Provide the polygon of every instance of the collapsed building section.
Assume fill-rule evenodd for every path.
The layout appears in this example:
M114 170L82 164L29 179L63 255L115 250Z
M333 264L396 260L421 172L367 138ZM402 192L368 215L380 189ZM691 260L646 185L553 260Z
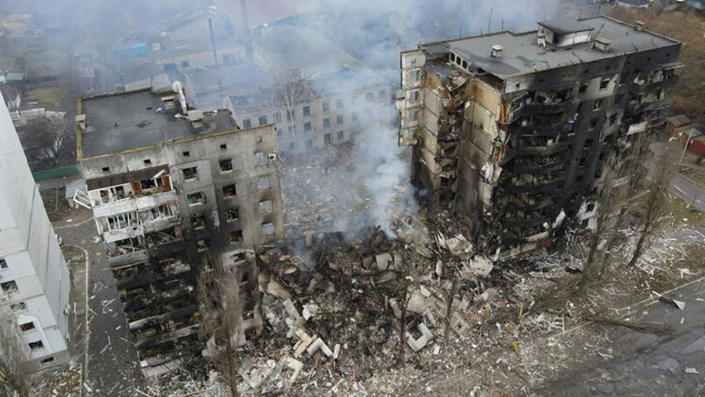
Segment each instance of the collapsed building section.
M218 252L250 247L283 238L283 213L279 182L274 127L270 125L247 129L239 129L228 110L205 112L188 108L181 85L175 83L173 92L153 92L149 89L83 98L79 103L78 156L86 183L86 191L77 191L74 201L92 210L97 230L105 243L133 340L146 375L154 375L179 363L181 356L200 351L199 336L199 316L196 279L203 256L213 250Z
M595 198L602 183L606 164L620 151L632 151L637 134L648 134L663 121L664 112L670 104L665 90L676 81L680 42L644 30L643 24L630 25L607 17L540 22L538 31L519 33L504 31L485 35L419 45L417 50L401 53L402 90L398 99L401 125L399 143L413 147L412 178L420 189L420 196L432 209L451 208L468 223L480 248L503 257L515 256L544 246L567 219L575 219L583 227L589 227L596 212Z

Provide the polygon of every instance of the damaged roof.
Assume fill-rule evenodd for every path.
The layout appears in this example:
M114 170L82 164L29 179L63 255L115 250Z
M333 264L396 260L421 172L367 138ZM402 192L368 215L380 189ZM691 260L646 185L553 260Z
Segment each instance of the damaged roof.
M221 111L204 114L205 129L195 130L187 119L177 118L173 112L157 112L163 105L160 97L174 94L170 92L154 93L148 88L133 91L83 98L81 102L82 112L86 117L86 129L80 133L81 157L88 157L106 154L118 153L127 150L153 145L159 143L191 138L206 134L229 131L237 128L228 111Z
M680 45L678 41L645 30L639 31L630 25L605 16L599 16L566 23L548 22L552 27L566 31L573 31L578 28L582 31L593 29L599 32L599 36L611 41L610 49L607 53L593 48L591 43L578 44L564 48L543 48L537 44L536 31L517 33L506 31L491 34L460 39L426 44L421 44L420 48L430 51L454 51L469 60L473 67L481 69L502 79L517 75L563 67L571 65L601 60L647 50ZM499 57L491 57L491 48L499 44L503 49L503 54Z

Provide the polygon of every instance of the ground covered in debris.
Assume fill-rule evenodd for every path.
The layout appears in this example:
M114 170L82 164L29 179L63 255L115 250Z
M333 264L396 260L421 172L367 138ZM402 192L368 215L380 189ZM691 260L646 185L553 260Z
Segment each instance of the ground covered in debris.
M262 294L260 315L263 325L260 336L247 332L248 343L239 351L242 360L240 392L244 395L274 394L307 395L417 395L425 393L447 395L543 395L556 393L541 387L568 373L610 359L615 354L613 343L623 329L637 328L647 333L663 331L659 324L639 324L641 305L672 287L700 276L705 268L702 243L705 238L705 222L680 202L673 199L669 225L653 239L647 252L634 268L625 267L635 244L637 221L630 218L623 227L621 244L601 259L610 263L607 275L602 282L579 295L574 291L587 250L587 235L569 234L557 253L539 252L519 262L494 263L476 254L459 225L454 225L447 214L436 215L432 221L407 215L396 219L391 236L377 228L362 231L357 238L337 233L308 233L302 244L311 255L305 259L282 248L268 248L257 253L258 291ZM207 382L171 382L181 396L186 387L212 395L224 393L213 373Z

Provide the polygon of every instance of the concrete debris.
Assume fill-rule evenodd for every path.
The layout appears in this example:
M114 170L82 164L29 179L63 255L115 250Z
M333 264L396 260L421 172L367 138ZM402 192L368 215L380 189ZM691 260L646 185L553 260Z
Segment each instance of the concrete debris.
M668 303L674 306L680 310L684 310L686 305L686 303L672 298L661 295L659 295L659 301L666 303Z
M415 338L410 332L406 331L407 344L411 347L413 351L417 352L421 350L433 339L433 335L423 322L418 324L417 329L420 334L419 338Z
M688 374L699 374L698 370L695 368L691 367L687 367L686 369L685 367L685 373Z
M333 356L333 352L323 340L319 337L312 343L311 343L307 349L308 354L311 355L315 354L318 350L321 350L327 357L331 357Z
M493 264L491 260L484 256L477 255L464 264L460 271L461 271L461 275L465 278L475 278L477 277L484 278L488 277L491 272L493 268Z

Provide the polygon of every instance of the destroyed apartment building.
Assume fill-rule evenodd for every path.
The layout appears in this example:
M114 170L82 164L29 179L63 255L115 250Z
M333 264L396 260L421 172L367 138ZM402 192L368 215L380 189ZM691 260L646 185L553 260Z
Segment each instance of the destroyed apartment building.
M200 352L196 281L200 265L209 252L222 252L250 247L283 238L283 212L277 164L275 127L270 125L240 130L227 110L205 112L189 108L181 84L174 84L172 91L156 92L146 89L83 98L79 101L77 143L78 158L86 184L86 190L77 192L73 200L92 210L97 230L106 245L109 263L116 279L133 341L146 374L156 374L164 368L161 364L178 359L177 355Z
M402 90L397 105L400 111L400 145L413 146L412 178L420 190L420 196L432 209L451 208L468 223L476 240L482 235L479 247L502 259L546 246L566 219L582 227L590 227L596 213L596 195L602 182L606 164L618 151L630 151L639 134L650 134L654 126L661 124L670 103L665 91L677 81L674 71L682 65L678 61L681 43L646 30L643 23L629 24L607 17L601 16L584 19L541 22L537 31L518 33L503 31L484 35L423 44L417 50L402 52Z

